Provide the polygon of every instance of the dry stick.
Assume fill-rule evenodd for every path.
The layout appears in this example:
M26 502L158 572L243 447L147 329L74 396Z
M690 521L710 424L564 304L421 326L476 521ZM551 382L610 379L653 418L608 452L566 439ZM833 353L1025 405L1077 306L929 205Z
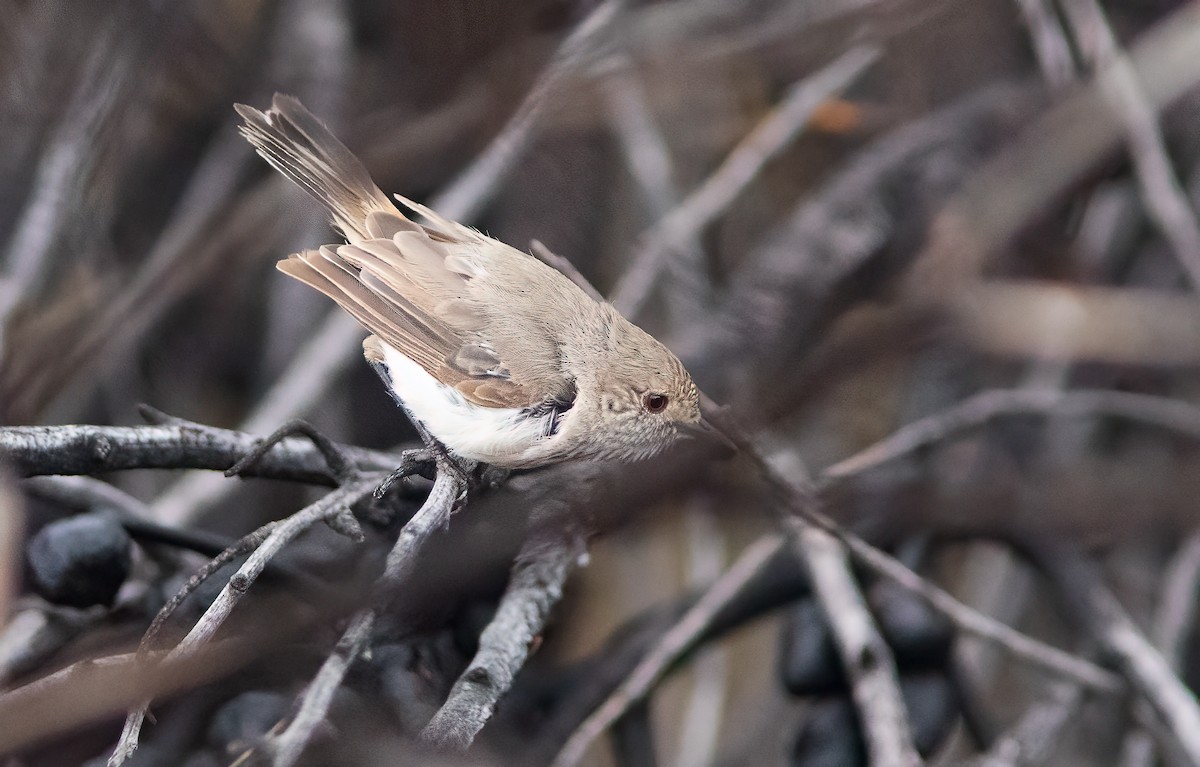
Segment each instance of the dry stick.
M139 499L109 483L89 476L73 476L51 475L27 478L22 483L23 488L43 497L77 508L107 507L118 511L130 517L142 519L150 519L150 509Z
M871 764L877 767L907 767L922 763L914 745L893 656L887 643L880 634L850 569L844 546L832 535L805 524L795 537L797 547L811 576L813 589L829 625L851 688L866 742Z
M380 474L371 474L348 482L313 504L285 519L272 525L269 534L233 576L184 639L168 654L167 659L173 661L189 657L210 640L273 556L296 537L314 525L343 513L345 508L372 492L382 478ZM138 739L149 702L128 714L120 739L108 763L110 767L117 767L131 757L138 744Z
M1124 126L1135 171L1143 199L1155 224L1170 243L1194 290L1200 290L1200 222L1173 170L1157 120L1156 112L1139 83L1139 76L1128 57L1118 46L1102 9L1094 0L1064 0L1065 17L1082 49L1095 68L1100 92Z
M91 475L123 470L152 468L225 470L249 453L258 444L255 436L241 432L179 421L167 424L121 427L80 425L13 427L0 427L0 451L18 476L65 475ZM310 440L290 437L278 443L243 475L333 485L326 459ZM383 470L394 467L405 459L401 455L336 443L338 449L361 470Z
M1193 532L1180 546L1168 564L1162 579L1162 597L1158 607L1154 625L1153 638L1155 646L1160 650L1173 671L1178 672L1183 662L1184 643L1195 625L1197 596L1200 592L1200 533ZM1153 737L1143 729L1136 729L1128 733L1123 743L1120 764L1124 767L1149 767L1153 762L1155 750ZM1138 704L1148 710L1139 712L1138 718L1144 721L1151 712L1143 701Z
M1062 729L1070 723L1082 700L1082 688L1072 681L1060 680L1051 684L1049 693L1045 699L1035 702L1023 715L1016 725L1000 737L986 753L968 763L968 767L1033 767L1047 761L1060 741Z
M467 488L457 472L441 465L429 495L421 507L403 528L387 559L384 571L373 587L374 606L356 613L334 650L301 697L297 715L279 735L267 737L264 750L273 755L273 767L289 767L296 762L326 716L334 694L352 663L365 645L378 612L385 607L388 599L405 582L415 566L417 552L432 534L445 527L455 506ZM249 758L249 753L237 761Z
M858 711L871 763L879 767L907 767L921 762L913 741L893 654L880 632L850 569L844 545L830 534L791 517L784 517L784 525L791 533L793 546L809 572L813 591L826 617ZM771 456L769 467L775 475L808 479L807 468L795 451L783 450ZM807 502L815 505L816 500L808 497Z
M617 54L601 74L600 84L628 170L638 185L654 219L665 217L678 203L678 193L673 180L674 176L668 143L651 115L646 96L630 58L624 54ZM694 237L685 244L690 247L696 243Z
M721 744L721 726L730 705L732 663L729 659L730 649L721 645L711 645L691 663L691 689L684 709L680 714L680 723L674 749L674 763L682 765L715 765ZM688 503L683 520L688 553L688 571L684 585L690 589L698 591L717 579L726 565L727 538L718 522L714 498L694 498Z
M641 190L651 221L662 221L679 207L679 194L672 179L674 175L668 144L655 122L647 102L647 98L632 61L627 55L619 54L608 64L600 82L627 168ZM675 250L680 256L680 268L675 270L679 279L673 280L668 298L679 304L679 308L691 313L699 306L696 297L701 293L693 288L706 272L698 231L692 231L675 245Z
M766 461L744 434L730 422L725 411L704 407L709 419L738 445L743 455L755 465L767 485L777 494L783 510L785 527L794 535L803 523L808 523L838 538L861 563L873 571L887 577L921 598L956 624L959 629L995 643L1013 655L1031 664L1101 691L1116 692L1125 689L1119 677L1093 664L1019 632L962 603L951 594L915 572L898 560L845 529L817 509L813 492L781 475Z
M445 217L461 221L471 219L489 198L530 145L537 122L545 112L549 98L568 75L577 70L616 16L622 2L608 0L597 7L564 41L520 107L482 153L448 187L427 203ZM279 425L311 410L347 366L360 355L361 326L343 311L332 311L240 426L243 431L267 434ZM182 525L231 494L237 486L206 474L194 474L183 477L165 491L154 504L158 518L167 523Z
M4 627L9 617L9 606L13 598L17 593L21 559L24 522L25 518L22 507L22 499L14 490L10 481L11 477L0 465L0 628ZM0 682L2 682L3 667L0 665Z
M793 85L778 104L730 153L720 167L677 207L647 232L640 247L612 293L612 303L626 316L635 317L649 296L654 283L669 257L729 206L757 175L768 161L789 145L821 104L853 83L880 55L878 48L861 46L849 50L823 69Z
M731 599L739 593L787 543L783 536L767 535L748 546L734 563L666 633L607 699L575 729L554 758L551 767L573 767L582 759L589 745L633 705L644 697L712 621L717 612Z
M445 702L421 733L421 739L439 748L466 750L492 715L499 700L509 689L530 654L551 610L561 597L564 581L585 551L584 538L568 530L562 537L549 542L535 534L527 539L518 557L508 586L495 615L479 637L479 648L468 666L459 677Z
M1056 90L1062 90L1074 81L1074 66L1070 47L1054 12L1048 5L1048 0L1017 0L1022 16L1029 31L1034 50L1045 80Z
M1189 403L1165 397L1104 390L989 390L973 396L954 406L906 425L888 437L847 458L828 467L821 472L821 483L839 481L908 455L944 440L955 433L978 427L998 416L1039 413L1056 417L1103 416L1120 417L1200 439L1200 408Z
M325 718L334 696L350 667L365 647L375 620L375 610L365 609L355 614L335 647L303 694L296 714L284 731L277 736L268 738L269 748L273 753L273 767L289 767L297 762L315 730Z
M35 288L50 266L51 250L71 215L78 209L73 198L80 194L97 161L99 146L96 138L130 83L130 55L115 59L123 50L113 29L108 29L82 63L83 78L61 113L61 118L38 165L26 203L15 223L2 260L6 272L0 282L0 357L4 356L6 328L12 312L28 291Z
M498 187L497 182L508 174L527 147L537 124L544 114L552 99L571 76L579 72L594 56L606 33L623 10L628 0L605 0L591 11L562 42L547 66L539 76L523 101L497 136L452 185L436 197L428 206L447 217L456 220L470 219L487 202Z
M1089 627L1096 641L1117 659L1125 676L1165 724L1191 764L1200 764L1200 703L1174 672L1166 659L1140 631L1105 584L1097 566L1073 549L1056 548L1041 555L1041 566L1057 584L1065 599L1084 608Z

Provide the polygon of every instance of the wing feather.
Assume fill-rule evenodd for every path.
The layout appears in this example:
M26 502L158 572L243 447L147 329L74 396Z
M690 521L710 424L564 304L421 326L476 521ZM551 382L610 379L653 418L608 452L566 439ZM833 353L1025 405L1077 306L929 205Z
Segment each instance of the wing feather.
M537 261L400 195L398 201L425 219L425 223L412 222L373 182L363 164L314 116L293 98L277 94L266 112L241 105L235 107L246 121L240 130L270 164L322 203L350 244L297 253L277 265L280 270L330 297L379 339L365 346L368 358L382 342L407 356L444 384L457 388L468 400L483 406L528 408L559 398L573 385L558 366L554 342L544 327L543 308L523 297L558 290L560 279ZM500 317L494 311L499 304L509 309ZM558 300L590 299L572 294Z

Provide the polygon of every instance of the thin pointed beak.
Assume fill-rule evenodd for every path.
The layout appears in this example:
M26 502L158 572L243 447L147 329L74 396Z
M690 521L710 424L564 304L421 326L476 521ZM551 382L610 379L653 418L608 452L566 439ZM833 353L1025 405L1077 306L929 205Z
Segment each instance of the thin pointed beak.
M707 444L718 446L721 451L718 457L725 459L733 456L738 450L737 446L724 432L717 428L702 415L698 422L682 425L682 432L687 436L701 441Z

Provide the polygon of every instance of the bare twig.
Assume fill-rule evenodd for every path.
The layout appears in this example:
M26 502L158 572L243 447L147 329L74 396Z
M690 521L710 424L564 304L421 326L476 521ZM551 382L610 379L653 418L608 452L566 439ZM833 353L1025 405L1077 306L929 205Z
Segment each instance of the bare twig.
M625 159L626 166L639 186L653 219L665 217L678 203L678 193L673 180L674 176L668 144L655 123L647 102L647 98L632 61L627 55L617 54L610 62L600 81ZM694 239L682 245L687 248L698 247Z
M1123 124L1142 196L1152 219L1171 245L1194 290L1200 290L1200 222L1172 168L1157 120L1156 109L1139 82L1139 74L1128 57L1119 47L1102 9L1094 0L1064 0L1065 16L1084 52L1095 68L1097 85L1116 116Z
M746 548L734 563L656 644L610 696L579 725L563 745L553 760L552 767L571 767L580 762L590 744L635 703L644 698L670 667L706 628L718 610L740 592L785 544L785 540L777 536L765 536Z
M426 501L403 528L387 558L384 571L375 587L377 600L384 600L408 577L416 563L416 554L432 534L445 527L458 503L462 501L468 488L457 470L439 467L437 477Z
M1015 233L1062 193L1105 154L1128 136L1128 128L1112 110L1103 77L1080 89L1028 124L1021 140L1011 144L972 174L938 218L948 225L931 236L925 254L944 251L947 258L929 259L931 269L950 268L960 274L978 270L985 256L1009 241ZM1150 111L1165 107L1200 82L1200 58L1193 55L1200 42L1200 9L1187 4L1140 37L1128 54L1127 64L1140 80L1143 95ZM936 291L946 284L930 270L914 275L914 286L924 282Z
M610 63L600 82L625 160L625 165L641 190L651 221L661 221L679 206L679 195L673 179L674 175L667 142L650 112L645 93L631 58L619 53ZM675 250L680 256L681 268L675 271L684 278L672 282L668 298L677 300L680 310L695 310L698 306L696 284L701 282L705 269L699 231L693 231L675 244Z
M149 663L141 663L133 653L82 660L13 690L0 694L0 717L6 724L0 730L0 753L11 754L31 744L61 734L115 712L137 700L195 686L220 677L247 661L255 649L250 642L232 638L205 648L190 657L165 662L160 654L152 655Z
M170 424L124 427L80 426L0 427L0 453L4 453L19 476L57 475L85 475L132 469L159 468L167 469L190 468L224 471L254 448L258 439L250 434L195 424L175 422ZM307 439L289 438L283 440L246 472L247 476L266 477L330 485L333 481L324 457ZM380 471L396 465L403 459L396 455L339 444L339 448L363 471Z
M795 535L802 531L806 523L831 534L844 544L856 560L920 597L933 608L951 620L962 630L996 643L1013 655L1039 667L1098 690L1112 692L1123 690L1120 679L1091 663L1025 635L967 606L943 589L913 571L898 560L838 525L819 509L813 489L786 477L767 461L749 439L731 420L727 412L709 407L705 409L707 418L737 445L744 456L754 464L763 479L775 495L781 511L781 523L790 534Z
M1036 552L1041 566L1055 582L1066 602L1079 610L1094 638L1104 649L1115 657L1127 679L1167 726L1168 731L1192 763L1200 764L1200 703L1174 672L1167 660L1137 627L1105 584L1097 566L1071 547L1046 545L1043 551Z
M1162 578L1162 597L1157 609L1152 637L1155 645L1162 653L1169 666L1178 673L1184 661L1183 654L1187 638L1195 625L1197 595L1200 591L1200 533L1193 532L1181 544L1168 564ZM1148 767L1152 763L1155 750L1151 734L1144 729L1138 728L1128 733L1122 746L1121 767ZM1153 713L1147 710L1138 717L1143 720Z
M105 507L115 509L127 516L138 518L149 518L149 510L142 501L109 483L87 476L50 475L27 478L22 484L23 488L37 495L77 508Z
M1015 726L1000 737L987 753L969 762L970 767L1033 767L1046 763L1060 739L1065 726L1069 724L1082 702L1082 690L1079 685L1069 681L1057 681L1051 684L1048 695L1030 706Z
M167 656L169 661L189 658L208 643L271 559L296 537L318 523L343 513L346 506L351 505L372 492L382 478L383 474L373 474L351 481L283 521L269 525L269 531L261 543L233 576L189 632ZM117 745L109 761L110 767L116 767L130 758L137 747L140 731L146 712L147 702L129 714Z
M457 220L471 220L497 189L497 181L506 176L527 148L534 129L561 86L594 56L604 37L622 11L627 0L603 0L564 40L521 104L501 131L454 183L431 201L428 206L445 216Z
M909 569L902 563L858 537L841 529L822 515L815 515L810 511L801 512L804 519L833 534L845 544L857 560L922 598L935 609L948 617L960 629L997 644L1012 655L1030 664L1103 692L1117 692L1123 689L1121 681L1109 672L1091 663L1032 638L996 621L960 602L947 592Z
M872 765L898 767L920 764L921 760L915 748L891 650L877 628L851 572L842 543L826 532L807 526L796 535L796 543L803 555L812 579L813 588L828 622L851 687Z
M722 645L711 645L692 663L692 684L686 709L682 713L674 763L678 765L710 765L715 763L720 745L720 728L729 701L731 665L728 648ZM688 545L688 584L697 591L718 579L726 564L726 538L719 525L711 499L698 499L690 503L683 521Z
M423 730L422 739L438 747L465 750L491 716L498 701L510 688L516 675L530 654L551 610L561 597L564 581L584 552L583 538L571 531L548 541L535 534L526 541L516 563L507 589L492 620L480 635L478 651L455 684L447 700Z
M1021 389L985 391L947 409L918 420L899 429L886 438L820 472L821 482L839 481L909 455L967 429L976 428L999 416L1037 413L1058 417L1077 416L1107 416L1123 418L1200 439L1200 408L1180 400L1156 396L1105 390L1078 390L1066 391Z
M51 250L70 216L78 211L76 200L98 160L97 136L120 102L123 91L129 84L133 58L119 41L114 24L98 38L92 51L81 63L82 77L54 132L42 157L29 195L6 246L3 263L7 272L0 284L0 358L5 357L4 342L8 321L13 310L51 266Z
M538 240L532 240L531 245L531 253L538 259L559 271L579 287L592 298L598 301L603 301L604 297L595 288L579 271L569 259L552 251Z
M325 718L334 695L354 661L367 645L375 619L375 610L365 609L355 614L332 652L301 696L298 710L290 723L278 736L268 736L266 751L272 754L273 767L290 767L297 762L317 727Z
M81 633L102 620L103 610L80 611L67 608L47 609L44 605L36 603L24 609L17 608L0 630L0 684L4 684L19 674L33 668L62 648Z
M1024 21L1029 30L1035 53L1044 78L1052 88L1063 89L1074 81L1074 66L1069 44L1053 9L1048 6L1049 0L1017 0Z
M818 72L793 85L778 104L730 153L718 169L669 214L658 222L645 236L630 265L612 292L612 303L626 316L635 317L648 297L656 279L677 248L691 240L735 199L758 174L767 161L783 150L802 129L818 106L853 83L880 55L877 49L869 47L855 47Z
M403 528L387 559L384 571L373 586L372 606L356 613L336 646L301 697L297 714L278 736L268 737L267 746L276 767L289 767L297 761L326 715L333 697L350 666L369 640L371 629L380 610L385 608L388 601L405 582L415 566L417 553L432 534L446 525L455 506L467 489L462 475L454 468L441 466L432 489L422 506ZM250 757L248 752L237 761L242 762Z
M20 497L13 489L9 475L0 464L0 629L5 628L8 620L10 602L17 592L23 532L25 526L24 513ZM0 681L2 681L3 669L0 665Z

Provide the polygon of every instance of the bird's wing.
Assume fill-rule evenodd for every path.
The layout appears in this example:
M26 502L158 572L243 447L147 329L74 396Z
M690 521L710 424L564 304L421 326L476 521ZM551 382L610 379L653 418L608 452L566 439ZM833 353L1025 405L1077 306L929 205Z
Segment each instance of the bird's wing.
M381 340L414 361L442 383L454 387L474 404L491 407L533 407L546 399L536 388L521 385L479 333L485 318L471 306L466 282L469 278L446 266L420 262L423 257L438 253L430 241L420 243L411 237L402 250L393 239L377 238L339 247L328 246L299 253L279 262L278 269L329 296Z
M235 108L246 121L240 130L269 163L323 204L350 244L300 252L277 264L280 270L329 296L379 338L417 363L438 380L459 390L467 399L481 406L535 408L548 401L561 401L571 386L554 365L536 361L554 361L555 349L528 313L507 312L502 320L495 317L495 301L504 302L512 280L478 279L487 275L489 258L497 252L501 260L528 259L539 269L541 263L405 198L400 201L428 219L425 226L408 219L377 187L360 161L296 99L277 94L266 113L240 104ZM504 275L512 272L497 264Z

